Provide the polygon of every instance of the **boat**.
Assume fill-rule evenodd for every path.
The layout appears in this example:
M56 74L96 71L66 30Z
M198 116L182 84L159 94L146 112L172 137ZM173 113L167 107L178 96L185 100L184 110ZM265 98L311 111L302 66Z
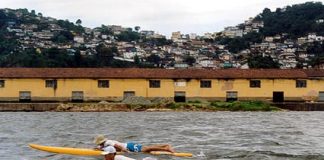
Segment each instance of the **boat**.
M63 154L75 155L82 156L98 156L103 155L103 151L93 149L81 148L62 147L48 146L41 145L35 144L29 144L30 147L34 149L35 149L52 153ZM186 153L176 152L176 153L161 151L153 151L149 153L153 155L170 155L180 157L191 157L194 155L191 153ZM122 152L118 152L118 154L122 154Z
M73 155L88 156L97 156L102 155L103 151L93 149L79 148L62 147L46 146L35 144L29 144L30 147L35 149L52 153L65 154Z

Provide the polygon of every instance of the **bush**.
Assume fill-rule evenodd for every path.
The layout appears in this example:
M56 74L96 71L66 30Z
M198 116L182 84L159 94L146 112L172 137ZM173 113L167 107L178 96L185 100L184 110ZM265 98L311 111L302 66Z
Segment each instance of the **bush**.
M195 101L188 101L188 103L202 103L202 102L198 100L193 100Z
M223 109L231 111L272 111L279 110L278 108L274 107L273 108L270 104L260 101L247 101L239 102L241 101L237 101L235 102L212 102L211 105L212 106L216 108Z
M166 107L170 109L177 109L181 108L181 104L173 103L169 103L169 105L168 103Z

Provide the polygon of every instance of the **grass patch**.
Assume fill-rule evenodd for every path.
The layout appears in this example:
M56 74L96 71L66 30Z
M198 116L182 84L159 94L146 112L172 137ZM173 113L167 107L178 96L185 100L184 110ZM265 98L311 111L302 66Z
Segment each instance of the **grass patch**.
M129 108L133 110L138 111L144 110L150 108L168 108L166 109L189 111L187 110L210 111L278 111L281 109L280 108L275 107L265 102L259 101L245 101L225 102L215 101L208 103L203 103L199 101L191 101L193 102L183 103L176 103L174 102L161 105L162 104L151 105L147 106L137 105L129 105Z
M211 102L211 106L215 107L216 108L221 110L238 111L275 111L280 110L279 108L271 106L271 105L265 102L259 101L238 101L234 102Z
M167 108L175 110L176 109L181 109L182 108L182 104L178 103L170 103L166 105Z
M198 100L193 100L195 101L188 101L188 103L198 103L198 104L202 103L202 102Z
M169 109L178 110L205 110L206 108L203 104L199 103L171 103L165 106Z

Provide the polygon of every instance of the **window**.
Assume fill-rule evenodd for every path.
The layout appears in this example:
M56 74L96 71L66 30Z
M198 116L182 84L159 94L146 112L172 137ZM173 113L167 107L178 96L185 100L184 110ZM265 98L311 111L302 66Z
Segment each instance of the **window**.
M27 102L31 101L31 92L29 91L20 91L19 94L19 101L22 102Z
M135 95L135 91L124 91L124 98L130 97L134 97Z
M98 88L109 88L109 80L98 80Z
M236 91L230 91L226 92L226 100L227 102L236 101L238 100L238 92Z
M211 80L201 80L200 83L200 88L211 88L212 84L211 85Z
M83 91L72 91L72 101L77 101L75 102L82 101L83 101L84 97L84 95Z
M160 88L160 80L150 80L149 83L150 88Z
M261 88L261 81L259 80L250 80L250 88Z
M174 83L175 87L186 87L186 81L184 80L179 80L175 82Z
M46 80L45 85L46 88L56 88L57 86L57 80Z
M306 88L307 86L307 80L296 80L296 88Z
M5 80L0 80L0 88L4 88L5 86Z

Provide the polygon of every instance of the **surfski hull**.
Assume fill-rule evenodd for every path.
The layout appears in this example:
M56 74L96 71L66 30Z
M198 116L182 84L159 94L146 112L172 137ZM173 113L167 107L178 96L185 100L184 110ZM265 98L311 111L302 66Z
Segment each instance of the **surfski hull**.
M52 153L63 154L75 155L82 156L98 156L102 155L103 151L95 150L94 149L78 148L62 147L46 146L35 144L29 144L30 147L35 149ZM181 157L191 157L194 155L191 153L175 153L159 151L152 151L154 152L150 152L150 154L157 155L169 155Z
M53 153L64 154L74 155L89 156L97 156L102 155L102 151L92 149L78 148L60 147L46 146L34 144L29 144L30 147L39 150Z

